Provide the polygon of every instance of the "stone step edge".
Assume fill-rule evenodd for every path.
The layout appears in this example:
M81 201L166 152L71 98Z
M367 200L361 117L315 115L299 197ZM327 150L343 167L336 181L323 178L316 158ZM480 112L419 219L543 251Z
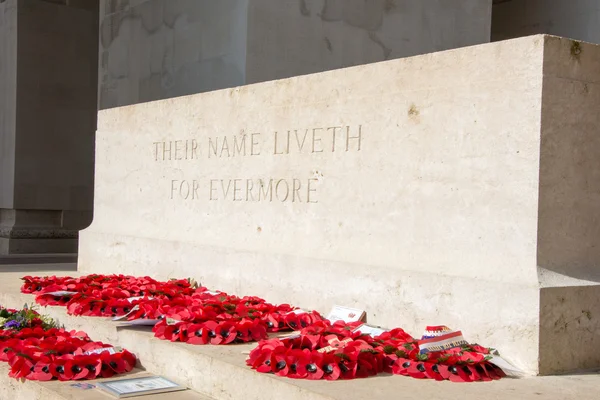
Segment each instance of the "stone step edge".
M282 378L256 372L245 365L247 354L257 343L220 346L198 346L161 340L154 337L149 327L120 328L117 323L107 318L73 316L67 315L65 307L39 307L38 311L53 318L66 328L85 331L93 339L125 348L133 352L139 358L138 367L166 377L186 386L192 390L216 400L235 399L264 399L266 391L272 398L324 400L333 400L339 397L332 397L315 389L312 381ZM19 308L26 304L32 304L35 296L12 291L8 293L0 293L0 304L6 307ZM235 385L227 384L235 377Z
M43 382L26 380L22 381L9 377L8 373L10 369L7 363L2 362L0 365L0 399L23 400L71 400L85 398L91 400L100 399L109 399L111 396L104 393L97 389L84 390L70 386L76 382L72 381L67 381L63 382L57 381ZM168 393L169 400L211 400L211 399L190 390L180 392ZM131 372L111 379L143 377L153 375L145 371L136 368ZM152 400L162 400L166 399L165 394L156 394L154 395L146 395L143 399ZM88 381L77 381L77 382L94 384L108 379L99 379Z

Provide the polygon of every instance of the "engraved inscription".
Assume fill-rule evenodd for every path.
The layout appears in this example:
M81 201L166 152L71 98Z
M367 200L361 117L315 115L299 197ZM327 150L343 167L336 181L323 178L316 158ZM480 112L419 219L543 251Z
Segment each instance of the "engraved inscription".
M289 130L285 132L274 131L273 150L273 155L285 155L293 153L312 153L333 152L342 150L349 151L355 150L360 152L362 139L362 125L356 127L346 126L321 127L301 130Z
M211 179L209 185L209 200L214 201L222 200L226 201L265 202L279 201L280 202L317 203L316 192L316 178L300 179L268 178L270 179ZM185 199L191 198L186 191L180 196Z
M154 151L153 152L155 161L187 160L191 160L198 159L198 142L194 139L187 140L181 140L169 141L153 142Z
M269 131L265 134L260 132L246 134L244 129L237 135L212 135L201 141L197 138L156 141L152 143L152 153L155 161L176 163L206 159L214 162L220 159L260 156L311 155L315 157L335 152L360 152L363 145L363 125L337 125L333 124L310 128ZM170 199L177 200L196 201L200 200L242 202L272 202L314 204L318 203L317 184L320 180L316 178L282 177L278 178L270 177L217 178L199 180L186 178L170 179Z

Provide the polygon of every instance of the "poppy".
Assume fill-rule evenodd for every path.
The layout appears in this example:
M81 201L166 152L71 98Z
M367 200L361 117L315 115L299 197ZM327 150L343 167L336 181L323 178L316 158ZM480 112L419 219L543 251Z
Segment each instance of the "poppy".
M286 352L286 363L289 367L289 372L287 376L294 379L300 379L307 378L308 372L305 366L312 362L311 357L310 351L304 351L297 349L292 349Z
M324 354L316 352L312 352L305 350L304 354L305 356L300 359L298 365L298 373L305 376L308 380L318 380L324 376L323 363Z
M187 329L187 343L197 345L206 344L205 340L204 340L202 332L203 332L203 324L190 324Z
M44 357L39 358L35 364L33 372L28 378L32 380L43 381L49 381L54 377L50 369L53 364L52 358L47 356L42 356Z
M288 359L287 355L288 349L282 346L276 348L271 352L270 361L271 370L275 375L282 376L287 376L290 370L289 368Z
M69 380L93 379L101 373L102 365L101 358L97 355L83 355L81 356L75 356L71 358L66 362L64 367L65 371L65 377Z

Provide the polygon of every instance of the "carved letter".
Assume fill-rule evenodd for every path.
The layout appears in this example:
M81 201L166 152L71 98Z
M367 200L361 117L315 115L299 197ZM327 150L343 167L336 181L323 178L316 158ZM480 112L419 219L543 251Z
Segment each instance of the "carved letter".
M243 155L244 156L246 155L246 151L245 146L246 135L245 134L241 137L241 140L238 147L238 136L234 136L234 143L233 154L235 157L235 153L237 149L239 155Z
M197 159L198 157L196 153L198 145L195 139L192 139L191 154L191 159Z
M357 150L360 151L361 147L362 133L362 127L360 124L358 127L358 135L356 136L350 136L350 126L346 126L346 151L349 151L349 143L350 139L358 140L358 146Z
M208 157L209 159L211 155L211 151L213 152L214 156L217 156L218 141L218 137L215 137L215 141L213 145L213 143L212 138L209 138L209 148Z
M239 189L238 186L238 182L241 182L241 179L234 179L233 182L234 182L233 189L233 201L239 201L243 200L241 198L237 198L237 192L241 191L241 186Z
M199 184L197 180L193 180L193 186L192 184L193 189L192 194L192 199L199 199L199 196L197 192L199 188Z
M311 200L311 192L316 192L316 188L312 189L311 188L311 184L312 182L316 182L319 180L315 178L310 178L312 179L308 179L307 194L307 203L318 203L318 200Z
M188 199L190 193L190 189L189 182L182 180L180 186L179 191L182 198L187 200L187 197ZM186 191L184 196L183 192L184 194L184 185L185 183Z
M251 199L250 201L254 201L254 198L252 193L253 185L253 180L251 179L247 179L246 182L246 201L249 201L249 196Z
M171 197L169 198L173 199L174 197L174 193L176 189L176 187L175 182L179 182L176 180L172 180L171 183Z
M221 151L220 156L221 158L223 155L223 153L226 149L227 155L227 157L231 157L230 156L229 148L227 140L227 136L224 136L223 138Z
M219 180L213 179L211 179L210 182L210 189L209 200L217 200L217 198L213 198L213 191L216 191L217 188L215 187L213 187L213 182L217 182Z
M281 201L281 202L285 202L288 199L289 195L289 185L285 179L280 179L276 184L275 190L277 199ZM285 190L285 197L281 198L279 194L280 193L279 190L280 185L283 181L285 184L286 189Z
M319 152L323 152L323 150L321 146L320 150L316 150L316 146L315 146L317 142L318 142L320 146L321 140L321 138L316 136L316 131L319 130L323 130L323 128L313 128L312 131L312 153Z
M332 152L336 151L335 150L336 140L336 131L337 129L341 130L342 128L341 126L337 126L335 127L331 127L327 128L327 131L332 130L333 130L332 137Z
M306 129L305 132L302 142L303 143L300 143L298 135L298 131L296 129L295 132L296 140L297 142L299 151L301 152L303 148L306 138L306 137L308 133L308 129Z
M265 192L265 185L262 179L260 179L259 182L260 187L259 190L258 201L262 200L261 199L261 195L262 193L264 199L268 198L271 203L272 199L272 187L273 179L269 180L267 189Z
M168 151L169 157L168 159L171 160L171 141L168 142L163 142L163 161L166 160L166 154ZM169 147L167 151L166 143L170 144L169 145Z
M295 202L296 200L296 195L299 202L302 202L299 191L301 187L301 181L298 179L293 179L293 197L292 202Z
M181 150L182 149L178 146L183 142L180 140L176 140L175 143L175 157L174 155L175 160L182 160L182 158L178 156L178 155Z
M223 193L224 200L228 199L227 198L228 193L230 189L231 181L232 180L228 180L227 190L226 191L223 182L225 180L221 180L222 193Z
M284 154L284 152L278 152L277 149L278 145L277 147L278 132L275 132L274 135L274 153L272 154L277 155Z
M256 142L254 136L256 135L260 135L260 133L252 133L251 136L251 155L260 155L260 149L261 148L257 148L255 153L255 146L257 146L258 147L259 143L257 139Z

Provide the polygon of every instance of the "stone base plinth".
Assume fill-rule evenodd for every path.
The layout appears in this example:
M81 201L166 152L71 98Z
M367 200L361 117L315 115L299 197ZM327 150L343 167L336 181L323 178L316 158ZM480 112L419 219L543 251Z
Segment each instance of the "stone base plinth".
M69 226L86 226L79 221L82 217L89 218L89 213L74 213L52 210L26 210L0 209L0 255L25 254L72 253L76 253L78 245L78 229L69 229Z
M96 148L95 216L93 224L80 235L79 264L80 272L146 274L158 277L193 277L209 287L243 295L256 295L325 312L335 303L367 309L369 321L388 327L400 326L419 337L426 325L445 324L462 331L468 340L499 349L503 356L528 373L544 374L600 367L600 248L596 240L600 235L600 136L599 47L542 35L524 38L115 109L100 112Z

